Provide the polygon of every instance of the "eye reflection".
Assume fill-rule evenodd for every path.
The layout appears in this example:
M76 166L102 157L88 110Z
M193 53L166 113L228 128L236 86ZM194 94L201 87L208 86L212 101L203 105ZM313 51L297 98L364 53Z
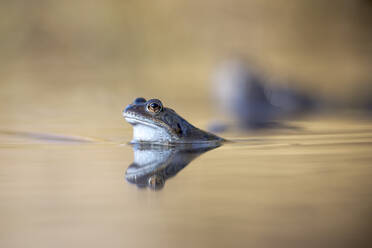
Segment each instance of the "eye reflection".
M221 145L215 145L211 146L194 148L187 145L171 147L169 146L154 145L150 144L133 144L134 162L127 168L125 176L126 180L130 183L135 184L140 188L144 188L148 187L152 190L159 190L164 187L166 180L174 176L185 167L193 160L205 152L212 150L220 146Z
M147 186L152 189L154 190L158 190L162 188L164 186L165 182L165 181L162 175L156 175L156 174L149 177Z

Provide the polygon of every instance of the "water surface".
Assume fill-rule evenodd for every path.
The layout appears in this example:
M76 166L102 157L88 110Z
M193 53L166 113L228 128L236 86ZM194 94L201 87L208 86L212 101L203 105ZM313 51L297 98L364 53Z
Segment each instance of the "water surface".
M148 187L138 187L125 179L125 172L133 160L133 149L127 142L131 139L131 127L125 124L120 128L96 130L95 136L76 136L78 131L71 128L64 132L36 134L17 131L2 131L0 149L1 164L0 169L0 241L1 247L154 247L361 247L368 242L371 229L372 177L372 122L346 118L327 119L319 117L293 123L300 129L263 131L256 133L226 133L227 137L235 141L207 152L194 159L174 176L168 179L161 190L153 190ZM120 137L113 135L120 132Z

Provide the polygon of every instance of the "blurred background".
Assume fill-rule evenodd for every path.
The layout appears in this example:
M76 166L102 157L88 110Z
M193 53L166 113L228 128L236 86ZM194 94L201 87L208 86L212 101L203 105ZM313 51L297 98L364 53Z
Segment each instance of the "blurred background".
M371 242L371 155L372 126L370 120L361 118L370 115L372 107L372 0L343 0L335 1L313 0L188 0L159 0L155 1L131 0L64 0L0 0L0 220L0 247L165 247L242 247L242 243L256 247L364 247ZM322 103L317 107L329 110L324 114L304 120L295 119L297 129L283 129L277 133L263 132L239 133L235 136L242 140L203 154L166 183L161 191L140 190L124 181L125 172L133 160L133 150L128 144L132 135L132 127L122 118L121 111L137 97L158 98L196 126L205 129L213 118L220 118L225 112L213 96L215 90L226 92L213 81L226 61L246 61L248 75L253 70L274 93L295 89ZM267 99L258 97L256 103L265 107ZM356 118L346 118L345 113L362 113ZM222 94L228 104L236 96ZM257 96L263 92L260 82L256 86ZM236 108L237 119L244 109ZM271 120L271 115L262 115L263 120ZM230 84L221 83L229 89Z
M35 1L1 0L0 5L0 32L1 36L0 51L0 106L2 114L0 125L24 125L31 122L33 126L64 122L67 126L77 117L81 124L99 125L108 120L114 120L110 125L117 122L124 106L138 96L159 98L180 112L186 110L186 116L194 118L214 110L214 104L210 100L210 82L217 65L229 58L244 58L259 68L260 73L276 78L278 82L289 80L297 87L345 108L363 108L371 105L372 79L371 71L372 59L372 2L367 0L349 1L313 1L299 0L261 1L176 1L162 0L154 2L142 1L91 1L79 0L71 1L39 0Z

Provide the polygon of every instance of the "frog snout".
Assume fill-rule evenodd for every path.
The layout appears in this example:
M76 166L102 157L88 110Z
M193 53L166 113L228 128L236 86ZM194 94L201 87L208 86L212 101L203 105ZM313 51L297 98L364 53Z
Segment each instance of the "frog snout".
M123 114L129 110L132 106L132 104L129 104L129 106L128 104L122 112L122 114Z

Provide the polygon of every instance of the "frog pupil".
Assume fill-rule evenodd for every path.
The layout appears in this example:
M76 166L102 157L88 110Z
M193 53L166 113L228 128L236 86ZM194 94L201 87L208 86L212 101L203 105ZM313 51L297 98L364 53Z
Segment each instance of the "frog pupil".
M151 106L151 108L156 109L160 106L159 105L155 103L153 103L149 106Z

